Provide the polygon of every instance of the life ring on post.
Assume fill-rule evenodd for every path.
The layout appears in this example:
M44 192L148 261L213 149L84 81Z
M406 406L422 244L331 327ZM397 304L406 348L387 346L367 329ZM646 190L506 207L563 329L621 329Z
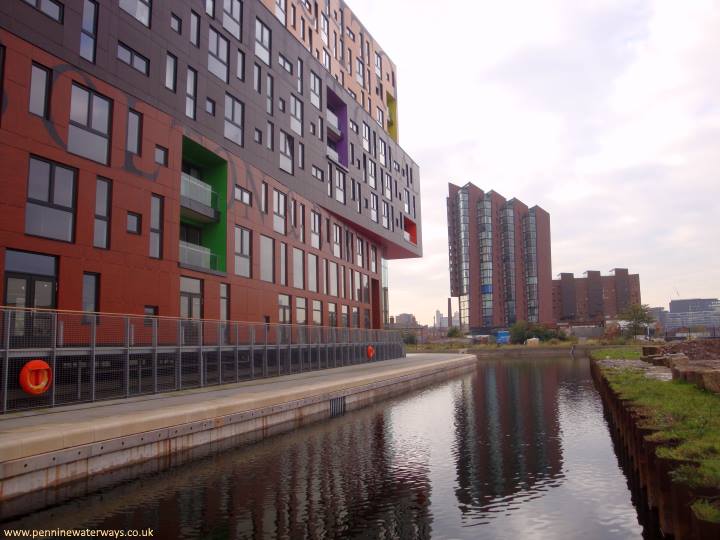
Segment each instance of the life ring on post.
M375 350L373 346L372 345L368 345L367 350L367 355L368 359L372 360L374 358L375 354Z
M46 392L52 384L52 371L48 363L42 360L36 359L26 363L20 371L19 380L20 385L24 392L31 395L40 395Z

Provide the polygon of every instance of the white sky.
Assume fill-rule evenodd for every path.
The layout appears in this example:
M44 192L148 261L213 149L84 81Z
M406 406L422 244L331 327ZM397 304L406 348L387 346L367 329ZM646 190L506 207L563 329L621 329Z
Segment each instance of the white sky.
M423 323L431 323L436 309L446 312L449 285L445 196L448 181L462 184L471 181L481 188L518 198L530 206L538 203L551 214L553 274L625 267L640 274L643 304L665 305L679 293L680 297L720 297L720 0L600 0L582 3L575 0L466 0L349 0L350 6L398 66L400 145L419 163L421 176L424 258L390 263L390 313L411 312Z

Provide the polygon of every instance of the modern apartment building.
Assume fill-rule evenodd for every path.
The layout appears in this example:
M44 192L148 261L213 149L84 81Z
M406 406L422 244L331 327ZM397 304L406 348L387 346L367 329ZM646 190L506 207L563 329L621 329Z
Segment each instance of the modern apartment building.
M506 328L518 321L552 323L550 220L549 214L537 205L531 208L515 198L508 200L495 191L484 192L469 182L461 187L450 183L447 204L451 296L458 297L460 324L471 331L485 333L500 328Z
M566 322L595 324L615 317L631 305L641 303L639 274L629 274L626 268L615 268L610 275L604 276L598 271L586 271L583 277L576 277L571 273L561 273L559 278L552 281L553 314L557 322Z
M0 3L0 163L0 267L3 272L0 294L5 305L203 318L380 328L387 319L386 260L422 255L419 177L418 167L398 144L396 67L342 0L245 0L6 0Z

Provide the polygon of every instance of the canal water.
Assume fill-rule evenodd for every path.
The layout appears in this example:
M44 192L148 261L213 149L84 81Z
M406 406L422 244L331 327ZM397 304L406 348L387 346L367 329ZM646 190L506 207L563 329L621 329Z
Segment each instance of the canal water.
M83 527L110 529L155 529L155 537L184 539L293 538L446 538L551 538L615 539L656 538L655 528L638 511L614 447L598 394L590 377L588 360L568 358L481 360L474 372L389 401L249 445L227 449L26 516L2 527L32 528Z

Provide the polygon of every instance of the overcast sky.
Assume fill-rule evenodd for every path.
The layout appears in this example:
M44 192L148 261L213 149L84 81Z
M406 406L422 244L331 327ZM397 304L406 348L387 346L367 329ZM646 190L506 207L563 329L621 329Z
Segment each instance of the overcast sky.
M640 274L643 303L666 306L673 297L720 297L720 0L654 1L498 0L348 0L350 6L398 66L400 145L419 163L421 176L424 258L390 263L390 313L413 312L421 323L432 323L435 308L445 313L449 288L446 211L447 181L462 184L471 181L486 192L492 188L508 198L516 197L531 206L537 203L551 214L553 274L626 267Z

